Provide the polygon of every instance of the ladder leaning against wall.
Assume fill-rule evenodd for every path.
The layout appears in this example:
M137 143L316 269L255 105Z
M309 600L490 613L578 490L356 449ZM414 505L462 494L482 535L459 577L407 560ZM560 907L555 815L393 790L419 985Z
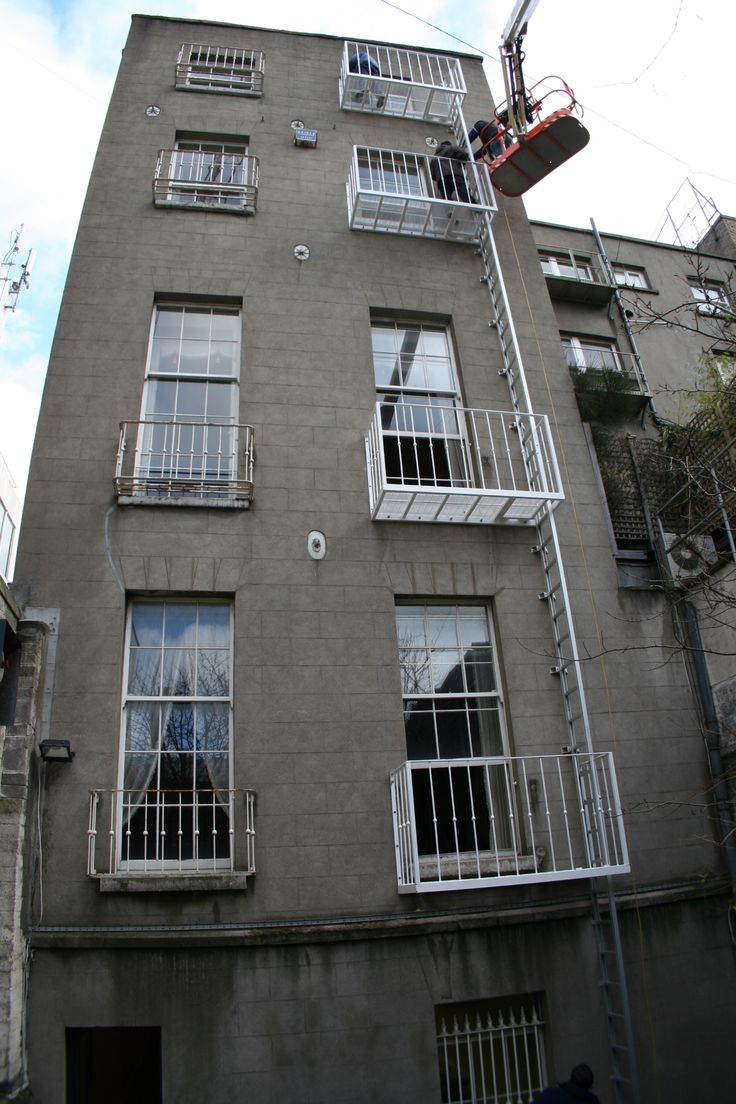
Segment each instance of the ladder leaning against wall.
M550 672L559 679L571 754L581 753L582 765L593 750L589 717L559 537L554 515L549 504L544 504L537 517L535 553L539 556L546 586L540 596L547 602L550 615L556 661ZM590 879L592 919L596 940L599 968L599 981L605 1009L612 1075L616 1104L639 1104L640 1098L624 960L612 878ZM492 230L491 213L485 213L478 248L483 270L481 280L487 285L492 305L491 325L496 331L502 353L503 369L514 411L527 415L533 411ZM457 142L470 150L465 122L458 110L452 126ZM538 459L533 446L524 450L524 461L531 485Z

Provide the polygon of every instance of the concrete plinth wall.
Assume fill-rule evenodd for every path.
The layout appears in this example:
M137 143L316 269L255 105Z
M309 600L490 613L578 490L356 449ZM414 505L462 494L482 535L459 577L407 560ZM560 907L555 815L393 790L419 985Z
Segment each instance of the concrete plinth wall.
M64 1067L64 1027L145 1024L161 1025L163 1100L192 1104L204 1099L216 1104L248 1098L263 1104L310 1104L317 1101L394 1104L411 1100L440 1101L440 1069L434 1025L434 1007L474 999L480 994L542 993L547 1068L551 1079L563 1078L576 1062L587 1061L597 1074L596 1089L602 1101L612 1101L605 1021L597 990L595 940L589 919L571 912L554 922L528 914L507 925L466 916L464 922L419 935L321 942L305 939L272 946L268 933L179 934L178 945L163 933L118 935L115 947L109 934L76 932L49 937L34 953L31 1013L35 1027L30 1046L37 1098L47 1104L65 1104L64 1088L55 1072ZM728 902L721 894L700 902L679 902L639 909L633 900L621 912L629 980L636 1008L634 1027L642 1076L642 1099L657 1099L660 1084L678 1085L675 1100L699 1100L703 1078L728 1078L728 1053L736 1022L733 1004L724 988L716 1006L709 1002L718 971L731 971L731 954L722 920ZM713 1071L696 1070L690 1058L691 1050L712 1055ZM160 946L133 946L158 939Z

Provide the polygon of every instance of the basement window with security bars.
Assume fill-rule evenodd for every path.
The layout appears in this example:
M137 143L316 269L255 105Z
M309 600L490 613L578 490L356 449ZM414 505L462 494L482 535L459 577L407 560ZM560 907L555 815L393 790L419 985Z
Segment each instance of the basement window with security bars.
M492 999L437 1005L435 1011L442 1104L527 1104L531 1097L547 1083L541 994L524 994Z

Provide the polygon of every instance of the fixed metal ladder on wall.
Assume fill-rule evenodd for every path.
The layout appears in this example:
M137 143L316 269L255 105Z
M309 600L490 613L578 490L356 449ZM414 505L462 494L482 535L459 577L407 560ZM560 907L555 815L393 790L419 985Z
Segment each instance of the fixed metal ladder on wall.
M593 751L589 717L558 531L552 509L545 503L537 518L537 541L532 550L540 556L545 583L540 599L547 602L551 621L556 662L549 671L560 681L571 754ZM613 1084L617 1104L638 1104L640 1100L624 961L613 885L608 877L605 892L601 892L600 879L590 879L593 922L598 951L599 979L606 1015ZM485 215L478 250L483 269L482 281L488 288L493 310L490 324L496 330L501 350L504 374L514 409L520 413L532 413L532 407L492 231L491 216ZM468 142L462 117L458 117L455 130L458 141ZM523 457L527 466L537 463L529 448Z

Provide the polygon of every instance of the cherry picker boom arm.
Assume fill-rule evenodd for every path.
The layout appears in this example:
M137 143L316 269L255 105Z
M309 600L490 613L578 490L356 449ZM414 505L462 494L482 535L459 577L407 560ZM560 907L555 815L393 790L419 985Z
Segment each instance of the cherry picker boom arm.
M500 51L503 75L507 101L510 127L517 138L527 133L528 123L526 107L527 97L522 67L523 58L522 43L529 20L540 0L518 0L504 30Z

